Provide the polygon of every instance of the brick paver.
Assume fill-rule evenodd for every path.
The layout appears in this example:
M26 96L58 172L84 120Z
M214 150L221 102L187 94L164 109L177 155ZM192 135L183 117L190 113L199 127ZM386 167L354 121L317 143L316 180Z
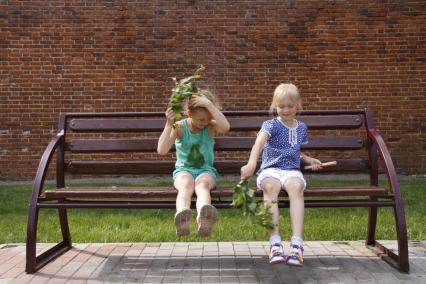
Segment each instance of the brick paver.
M10 244L0 245L0 283L199 283L387 283L426 283L426 241L409 241L410 265L410 274L399 273L365 247L363 241L336 242L324 241L305 242L305 266L301 268L291 268L285 265L269 265L267 257L268 247L267 242L237 242L173 243L75 244L72 249L34 274L24 273L25 261L25 246L21 244ZM38 249L39 253L47 249L50 244L41 244ZM391 247L396 247L396 242L381 241Z

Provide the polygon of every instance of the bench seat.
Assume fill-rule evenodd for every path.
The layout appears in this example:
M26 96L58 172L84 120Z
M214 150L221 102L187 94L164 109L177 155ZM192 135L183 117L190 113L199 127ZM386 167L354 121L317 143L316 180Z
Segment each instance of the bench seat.
M143 198L176 197L177 191L169 187L155 187L151 188L145 187L140 188L134 187L125 187L93 188L88 187L84 188L63 188L51 190L46 190L41 197L50 199L61 198ZM366 196L389 197L386 189L372 186L342 187L327 187L308 187L305 191L304 195L307 197L312 196ZM211 191L211 198L217 197L220 198L231 197L232 199L233 190L229 188L217 188ZM262 190L256 190L255 195L261 198L262 194ZM288 196L283 189L280 194L280 197Z

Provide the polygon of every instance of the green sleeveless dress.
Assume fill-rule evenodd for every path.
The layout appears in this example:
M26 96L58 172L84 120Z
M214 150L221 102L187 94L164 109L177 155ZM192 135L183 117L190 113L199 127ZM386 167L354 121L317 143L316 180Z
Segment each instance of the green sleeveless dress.
M207 127L202 129L201 131L195 134L191 133L188 126L187 119L182 121L182 126L183 134L181 139L176 139L175 143L176 153L176 158L175 169L173 173L173 180L178 173L184 171L190 173L195 178L202 173L207 172L209 173L217 180L219 176L217 171L214 167L214 139L209 135Z

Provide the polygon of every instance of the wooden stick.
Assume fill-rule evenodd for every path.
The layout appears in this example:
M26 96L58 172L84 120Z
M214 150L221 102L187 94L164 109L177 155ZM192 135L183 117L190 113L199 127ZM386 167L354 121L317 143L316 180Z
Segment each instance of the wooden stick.
M329 161L331 162L326 162L321 164L322 167L332 166L337 165L337 161ZM311 165L307 166L304 167L305 170L312 169L313 166Z

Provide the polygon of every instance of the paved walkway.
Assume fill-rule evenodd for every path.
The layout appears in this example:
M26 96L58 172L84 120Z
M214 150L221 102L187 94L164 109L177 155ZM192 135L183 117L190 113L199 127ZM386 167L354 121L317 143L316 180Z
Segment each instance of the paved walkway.
M306 242L305 247L305 266L301 268L290 268L285 265L269 265L267 261L268 246L266 242L149 243L97 244L75 244L74 248L32 275L24 273L25 259L25 244L12 244L0 245L0 283L152 283L387 283L426 283L426 241L411 241L409 245L411 274L401 274L364 247L363 241L337 242L323 242ZM40 245L40 251L45 250L49 245ZM382 241L389 246L396 242Z

